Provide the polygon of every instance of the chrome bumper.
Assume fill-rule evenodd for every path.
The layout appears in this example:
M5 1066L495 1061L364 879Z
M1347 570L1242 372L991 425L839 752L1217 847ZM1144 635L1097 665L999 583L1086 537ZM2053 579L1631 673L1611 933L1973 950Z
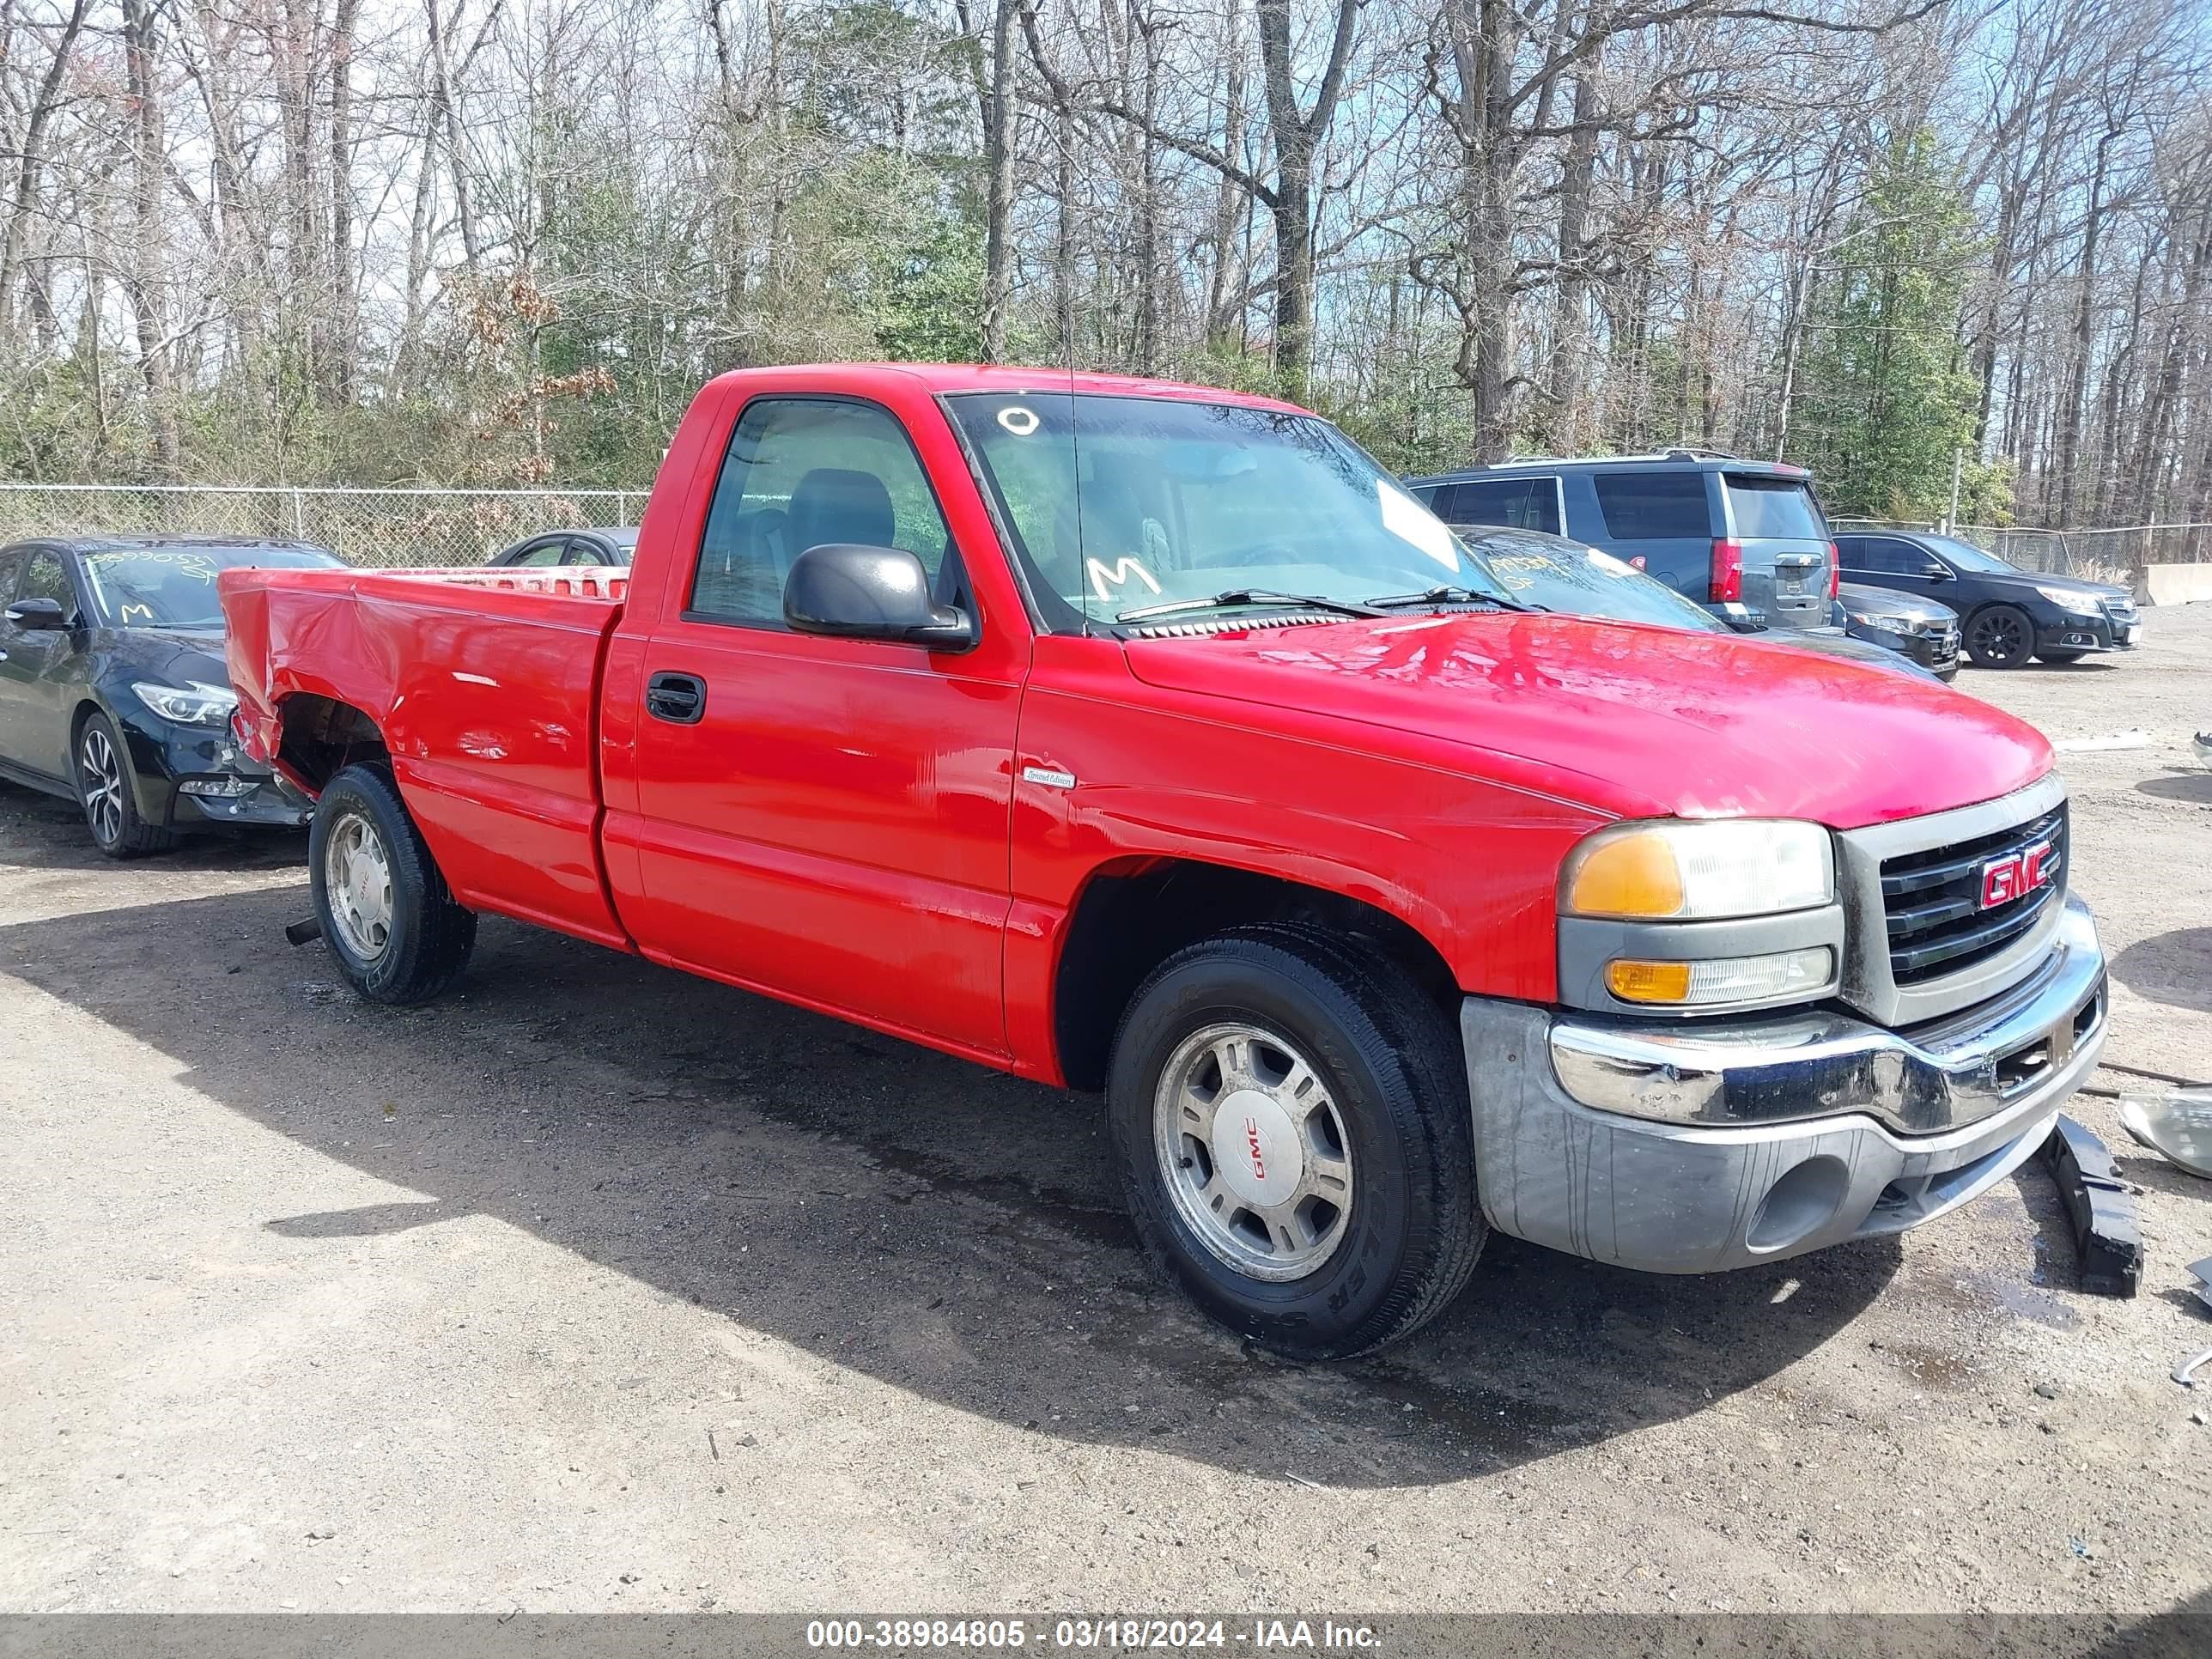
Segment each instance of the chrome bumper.
M2105 1035L2104 960L2089 911L2069 898L2045 957L2021 985L1961 1012L1899 1032L1827 1012L1771 1016L1689 1029L1561 1015L1523 1005L1468 999L1462 1007L1480 1193L1486 1213L1503 1231L1595 1259L1654 1271L1699 1272L1737 1267L1920 1224L1978 1195L2035 1152L2064 1100L2094 1067Z

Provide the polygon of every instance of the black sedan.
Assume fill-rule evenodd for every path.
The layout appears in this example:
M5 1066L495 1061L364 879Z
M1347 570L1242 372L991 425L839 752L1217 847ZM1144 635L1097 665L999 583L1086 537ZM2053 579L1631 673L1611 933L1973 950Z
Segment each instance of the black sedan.
M2140 618L2127 589L2069 577L2023 571L1969 544L1933 532L1849 532L1837 537L1842 573L1850 581L1939 602L1960 615L1965 653L1977 666L2013 669L2033 659L2049 664L2069 664L2093 652L2131 648L2136 642Z
M1847 582L1840 586L1832 620L1851 637L1899 652L1948 682L1958 673L1961 633L1958 615L1945 605L1882 588Z
M342 562L324 550L292 543L169 537L31 540L0 548L0 775L79 802L100 850L120 860L168 848L183 832L242 824L297 827L307 821L311 806L301 794L241 751L228 726L236 702L228 683L216 573L234 566L337 567Z
M627 568L630 564L639 532L636 526L575 528L539 533L516 543L494 556L488 562L495 567L605 566Z
M1483 559L1516 599L1548 611L1709 632L1751 634L1767 642L1880 666L1933 684L1936 676L1893 651L1850 637L1839 630L1770 629L1763 626L1733 625L1626 562L1578 543L1544 532L1485 526L1454 526L1456 534Z

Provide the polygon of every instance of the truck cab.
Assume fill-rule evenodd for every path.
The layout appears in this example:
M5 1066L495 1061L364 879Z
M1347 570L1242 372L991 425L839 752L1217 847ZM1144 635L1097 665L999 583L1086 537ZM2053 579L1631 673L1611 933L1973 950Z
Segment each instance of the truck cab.
M1972 1199L2032 1153L2103 1040L2103 960L2087 911L2068 895L2064 795L2041 736L1995 708L1887 672L1735 636L1579 620L1527 609L1472 549L1331 425L1289 404L1195 387L1060 371L851 365L740 371L703 387L663 459L629 571L239 572L222 579L241 738L318 800L308 856L319 925L339 969L372 1001L419 1002L465 973L482 915L543 925L1052 1085L1102 1096L1133 1218L1153 1256L1215 1318L1287 1354L1340 1358L1403 1338L1461 1292L1489 1230L1652 1272L1717 1271L1921 1224Z

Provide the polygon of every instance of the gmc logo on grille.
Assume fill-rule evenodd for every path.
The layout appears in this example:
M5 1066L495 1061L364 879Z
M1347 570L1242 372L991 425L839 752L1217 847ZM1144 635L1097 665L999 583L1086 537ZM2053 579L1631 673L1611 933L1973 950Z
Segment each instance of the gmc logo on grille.
M1981 887L1979 908L1984 910L2013 902L2048 884L2052 879L2055 847L2046 841L1984 864L1980 870Z

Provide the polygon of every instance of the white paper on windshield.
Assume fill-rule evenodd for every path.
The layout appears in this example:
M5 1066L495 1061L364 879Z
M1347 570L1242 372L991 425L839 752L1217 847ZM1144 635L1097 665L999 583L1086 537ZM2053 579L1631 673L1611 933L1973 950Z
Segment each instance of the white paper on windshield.
M1639 574L1630 563L1595 549L1589 549L1587 554L1589 561L1593 566L1613 576L1625 576Z
M1377 478L1376 486L1383 527L1438 562L1448 572L1455 574L1460 568L1456 549L1449 530L1427 509L1384 480Z

